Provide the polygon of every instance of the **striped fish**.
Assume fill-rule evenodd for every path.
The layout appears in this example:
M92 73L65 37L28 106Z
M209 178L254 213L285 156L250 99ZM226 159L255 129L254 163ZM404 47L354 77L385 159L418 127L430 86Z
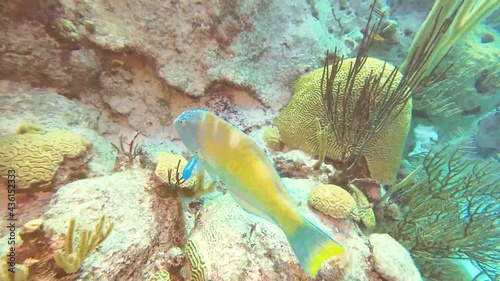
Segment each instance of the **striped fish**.
M189 151L193 154L183 173L185 179L189 178L195 170L202 172L206 171L220 187L225 186L236 202L246 210L279 226L284 232L301 266L311 277L315 278L322 263L327 259L344 251L342 246L299 213L298 208L287 192L280 177L267 156L249 136L215 115L203 109L187 110L175 119L174 125L181 139Z

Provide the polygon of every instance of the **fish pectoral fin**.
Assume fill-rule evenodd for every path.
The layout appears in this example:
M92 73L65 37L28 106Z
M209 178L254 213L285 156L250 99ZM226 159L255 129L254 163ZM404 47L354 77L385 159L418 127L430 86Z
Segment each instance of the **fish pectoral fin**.
M200 167L202 166L198 164L200 159L199 155L201 154L197 150L189 160L184 169L182 174L182 178L185 180L187 180L192 176L194 171L196 170L198 175Z
M254 207L248 203L248 202L241 198L231 192L230 193L235 201L246 211L252 214L262 218L272 223L277 225L276 223L271 217L260 210Z

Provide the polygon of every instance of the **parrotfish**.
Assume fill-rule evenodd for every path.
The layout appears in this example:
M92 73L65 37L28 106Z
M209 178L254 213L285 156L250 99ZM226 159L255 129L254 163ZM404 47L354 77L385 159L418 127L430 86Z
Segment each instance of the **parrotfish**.
M175 119L174 125L182 141L192 155L183 172L183 178L187 179L195 172L207 172L219 187L225 186L236 202L247 211L271 222L280 227L286 235L289 243L300 265L311 277L315 278L322 263L333 256L341 254L344 250L342 246L331 237L299 213L298 207L287 192L281 178L266 153L246 134L214 114L203 109L193 109L184 112Z

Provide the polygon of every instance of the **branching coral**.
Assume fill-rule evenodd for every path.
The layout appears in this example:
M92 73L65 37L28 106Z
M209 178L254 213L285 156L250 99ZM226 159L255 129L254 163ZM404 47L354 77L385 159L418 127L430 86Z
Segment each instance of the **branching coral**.
M389 232L407 248L414 257L425 259L471 259L484 275L494 280L500 276L500 270L497 265L500 261L500 251L499 244L500 230L498 218L500 211L500 179L498 163L492 162L478 162L470 159L456 150L446 148L427 154L424 160L422 172L417 183L409 184L393 195L391 199L403 209L403 218L391 225Z
M79 244L77 248L74 243L75 222L74 218L69 219L68 229L65 241L65 245L64 249L57 250L54 254L54 259L59 266L68 274L76 272L79 270L85 258L87 258L95 249L98 246L109 236L113 227L113 223L109 222L106 228L104 228L105 220L105 216L101 216L100 220L96 225L94 231L82 230L79 240Z
M115 167L116 171L129 168L133 166L135 158L139 155L137 148L139 144L135 143L135 142L139 135L145 135L141 131L137 131L130 143L126 143L122 135L119 136L119 146L115 145L116 144L111 143L117 152L118 155L116 160Z

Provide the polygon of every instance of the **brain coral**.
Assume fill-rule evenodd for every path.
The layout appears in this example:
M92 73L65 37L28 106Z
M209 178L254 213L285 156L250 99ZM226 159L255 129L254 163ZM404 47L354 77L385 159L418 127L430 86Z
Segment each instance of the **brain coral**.
M85 138L69 131L54 131L47 134L33 133L27 133L5 136L0 139L0 174L6 179L9 169L14 169L16 173L16 183L18 189L48 188L51 185L54 177L58 171L60 164L67 158L75 158L84 154L91 147L91 143Z
M208 281L208 275L206 266L198 252L198 250L195 244L192 240L188 240L185 246L184 252L189 262L188 270L187 275L187 280L194 281Z
M320 89L323 71L322 67L300 78L296 83L293 97L291 101L275 121L282 141L289 147L303 150L311 154L317 154L320 146L317 136L317 119L323 128L329 124L326 112L322 103L322 97ZM400 163L410 123L412 105L410 100L403 109L399 108L393 112L401 111L400 115L392 122L385 125L366 145L363 154L367 162L371 177L383 183L392 183L395 179ZM379 73L383 70L382 76L387 78L394 68L393 66L375 58L368 58L355 81L352 93L355 98L359 97L365 80L372 73ZM343 163L341 147L330 128L327 132L326 157ZM333 87L343 89L350 70L350 65L355 59L345 59L339 71ZM396 88L403 76L398 71L391 89ZM348 157L358 152L358 148L348 146ZM339 120L334 126L353 123L352 120ZM354 104L349 104L346 109L353 111ZM382 93L388 93L387 89ZM340 95L344 94L340 90Z
M169 281L171 280L169 272L163 269L162 269L158 271L148 280L151 281Z
M308 201L311 206L325 214L338 219L345 219L350 217L353 213L357 206L356 202L349 192L340 187L336 185L321 185L316 188L310 193Z

